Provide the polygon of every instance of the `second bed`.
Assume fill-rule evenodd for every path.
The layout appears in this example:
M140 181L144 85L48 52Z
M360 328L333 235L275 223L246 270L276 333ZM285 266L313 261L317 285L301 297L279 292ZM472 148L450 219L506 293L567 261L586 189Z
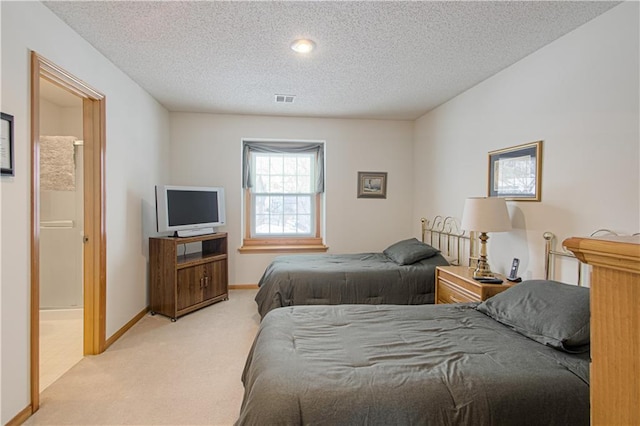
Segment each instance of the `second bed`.
M422 241L414 238L399 241L378 253L287 255L277 257L269 264L259 282L259 290L255 298L261 318L274 308L302 305L379 304L407 305L432 304L435 298L435 271L437 267L460 263L463 257L462 253L469 249L469 238L459 231L456 221L450 217L444 218L437 216L432 223L422 218Z

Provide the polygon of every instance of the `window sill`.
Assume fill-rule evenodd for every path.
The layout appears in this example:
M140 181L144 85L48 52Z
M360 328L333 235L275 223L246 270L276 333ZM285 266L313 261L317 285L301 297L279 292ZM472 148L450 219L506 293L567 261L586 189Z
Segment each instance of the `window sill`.
M237 250L241 253L277 253L300 252L326 252L329 248L321 242L321 239L314 239L316 238L298 242L292 239L284 240L257 240L244 240L243 245Z
M247 254L256 253L277 253L300 252L326 252L329 248L326 246L275 246L264 246L260 247L248 246L243 246L237 249L241 253Z
M294 246L242 246L237 250L241 253L247 254L256 253L322 253L326 252L330 248L324 245L320 246L307 246L298 245Z

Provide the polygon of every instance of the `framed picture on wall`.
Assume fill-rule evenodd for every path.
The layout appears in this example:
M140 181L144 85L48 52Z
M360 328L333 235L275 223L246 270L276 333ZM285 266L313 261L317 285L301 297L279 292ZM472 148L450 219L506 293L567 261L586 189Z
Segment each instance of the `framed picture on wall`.
M1 113L0 142L0 156L1 174L14 176L14 135L13 116L5 113Z
M386 198L387 186L387 172L358 172L358 187L357 198Z
M504 198L508 200L523 201L540 201L541 195L542 145L542 141L534 142L489 152L488 157L488 196Z

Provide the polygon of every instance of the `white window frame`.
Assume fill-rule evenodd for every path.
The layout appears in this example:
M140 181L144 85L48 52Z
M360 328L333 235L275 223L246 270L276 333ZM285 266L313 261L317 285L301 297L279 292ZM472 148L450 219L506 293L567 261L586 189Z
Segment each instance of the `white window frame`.
M244 207L243 212L244 235L242 245L239 249L240 253L261 252L295 252L299 251L312 252L325 251L329 248L323 242L324 205L324 192L317 192L312 195L312 229L309 235L284 234L274 235L255 235L255 195L249 187L244 187L243 192ZM324 141L298 141L253 139L249 140L245 139L243 143L243 169L245 158L245 142L266 144L273 143L284 145L288 142L316 144L322 144L322 152L324 153L326 146Z
M303 155L311 160L311 170L314 175L310 176L309 187L309 192L298 193L280 192L256 192L255 188L250 192L251 198L251 238L293 237L311 237L315 235L315 197L312 188L315 172L315 167L313 163L315 160L315 155L308 153L267 153L251 152L251 158L252 168L256 171L256 161L258 157L292 157L297 158ZM257 229L258 225L257 208L258 202L255 200L259 197L282 197L283 199L287 197L303 197L309 199L310 208L309 214L310 218L309 229L307 233L291 232L284 231L280 232L275 232L259 233ZM283 210L282 215L277 214L277 216L282 216L283 221L286 214ZM297 212L293 215L297 218L299 215ZM278 176L273 174L269 176Z

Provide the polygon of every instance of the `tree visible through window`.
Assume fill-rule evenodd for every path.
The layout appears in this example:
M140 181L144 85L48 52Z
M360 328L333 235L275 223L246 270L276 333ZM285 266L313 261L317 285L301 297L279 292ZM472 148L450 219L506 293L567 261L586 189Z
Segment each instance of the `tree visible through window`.
M253 202L254 216L252 236L314 236L314 207L315 191L312 191L314 155L308 154L252 153L251 158L255 172L255 186L252 191L251 197Z
M286 251L291 250L326 251L327 247L323 244L320 228L324 187L324 144L316 142L269 142L243 141L243 186L245 190L245 237L240 251L273 250Z

